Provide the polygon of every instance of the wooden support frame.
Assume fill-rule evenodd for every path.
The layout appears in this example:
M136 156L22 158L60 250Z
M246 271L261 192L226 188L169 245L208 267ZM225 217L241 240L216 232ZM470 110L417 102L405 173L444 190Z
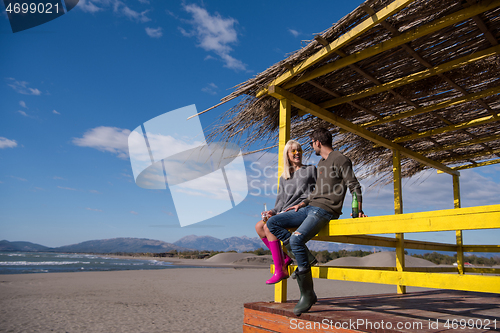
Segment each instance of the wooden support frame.
M431 153L448 150L451 150L459 148L488 142L500 139L500 134L496 134L491 136L480 138L475 139L462 142L452 145L438 147L420 151L420 153Z
M394 194L394 202L395 214L402 214L403 212L402 183L401 172L401 161L400 152L397 150L393 150L393 172ZM396 233L396 268L398 272L403 272L405 269L404 236L404 233ZM406 294L406 286L399 284L397 286L397 294Z
M410 213L395 215L368 217L360 219L331 221L328 226L318 233L319 236L334 236L357 235L398 233L430 232L439 231L472 230L500 228L500 205L492 205L490 206L483 206L415 213Z
M299 79L285 84L283 88L288 89L313 79L345 67L349 65L376 55L409 42L465 20L482 13L500 6L500 0L481 2L462 10L441 18L422 26L413 29L391 39L338 60L323 66L303 76ZM274 80L269 86L282 84L285 80ZM259 97L265 94L265 89L256 96ZM290 75L286 80L290 79Z
M324 278L336 280L344 280L362 282L372 282L376 281L383 284L397 284L402 283L408 286L460 290L480 292L500 293L500 279L495 276L473 275L458 275L438 273L415 272L405 271L406 272L367 269L322 267L315 266L311 268L313 277L316 278Z
M457 257L457 266L459 274L464 274L464 270L463 239L463 235L462 230L456 230ZM461 208L460 189L460 181L459 176L453 174L453 188L454 204L454 208L457 209Z
M458 130L472 127L486 124L497 121L500 121L500 112L499 114L482 117L458 124L426 131L397 138L391 141L397 143L409 141L426 137L439 134L442 134Z
M361 126L366 128L369 127L379 125L397 120L404 119L409 117L426 113L452 106L458 105L464 103L480 99L482 98L500 93L500 86L492 88L483 91L458 97L445 101L437 103L424 107L414 109L385 117L365 123L361 124Z
M279 87L273 86L269 88L269 94L279 99L287 99L296 107L315 116L339 127L389 149L394 149L399 151L403 154L414 159L423 164L450 174L459 174L455 171L442 164L438 163L404 147L393 143L393 142L348 121L322 108L315 104L305 100Z
M478 61L499 53L500 53L500 45L499 45L454 60L404 77L366 89L362 91L321 103L319 106L324 108L328 108L352 101L367 97L379 93L383 92L431 77L461 67L470 63Z
M490 165L498 164L500 163L500 159L494 159L496 160L492 160L478 163L474 164L466 165L457 167L453 167L454 170L461 170L473 168Z
M280 107L279 116L279 141L278 148L278 175L282 174L284 167L284 149L286 144L290 139L291 115L291 104L289 100L285 99L280 99L279 103ZM284 279L274 285L275 293L275 302L280 303L285 303L287 300L287 281L288 280ZM278 177L278 187L279 185L279 175Z
M369 30L380 22L402 10L415 0L395 0L395 1L367 19L337 39L294 67L281 75L270 83L268 86L280 85L286 82L296 75L302 72L311 66L329 57L338 49L346 45L353 40ZM263 96L267 91L264 89L257 93L257 97Z
M477 153L462 155L462 158L465 159L479 158L484 156L498 154L500 153L500 149L493 150L489 149L491 150L481 151ZM451 157L444 159L440 160L440 162L451 162L458 161L459 159L455 157Z

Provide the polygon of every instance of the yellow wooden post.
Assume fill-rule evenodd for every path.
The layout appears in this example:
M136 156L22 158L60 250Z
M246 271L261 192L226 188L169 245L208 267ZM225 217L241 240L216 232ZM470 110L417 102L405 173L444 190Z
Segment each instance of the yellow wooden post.
M457 256L457 265L459 274L464 274L464 266L463 245L462 230L456 230ZM460 192L459 175L453 175L453 184L454 204L454 208L461 208L460 196Z
M401 177L401 169L400 152L397 150L393 150L393 171L394 193L394 200L395 214L402 214L403 212L402 190ZM396 233L396 268L398 272L403 272L405 267L404 238L404 233ZM397 289L398 294L406 294L406 286L398 284Z
M278 164L278 175L282 174L284 165L283 154L286 143L290 138L291 116L291 104L289 100L285 99L280 99L279 127L279 141ZM287 300L287 280L285 279L275 285L275 295L274 300L278 303L285 303ZM279 185L279 175L278 177L278 187Z

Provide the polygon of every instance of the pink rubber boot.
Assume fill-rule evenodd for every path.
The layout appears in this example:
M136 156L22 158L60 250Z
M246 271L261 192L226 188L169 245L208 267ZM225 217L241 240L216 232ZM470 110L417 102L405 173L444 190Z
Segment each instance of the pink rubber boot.
M287 266L284 266L284 259L280 241L279 240L275 241L271 241L267 243L269 243L269 248L271 251L275 267L275 271L271 279L267 280L265 284L274 284L280 282L280 281L289 277L288 273Z
M291 263L292 265L293 261L290 256L283 252L284 258L284 262L285 270ZM261 238L261 239L266 246L270 249L269 242L267 238L268 237L263 237L265 238Z

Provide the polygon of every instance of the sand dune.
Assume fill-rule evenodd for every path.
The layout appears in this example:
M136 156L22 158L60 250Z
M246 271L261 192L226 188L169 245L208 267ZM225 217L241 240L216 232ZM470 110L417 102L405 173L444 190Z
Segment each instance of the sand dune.
M235 261L245 258L255 256L254 254L248 253L220 253L218 254L205 260L206 262L222 264L230 264L234 262Z

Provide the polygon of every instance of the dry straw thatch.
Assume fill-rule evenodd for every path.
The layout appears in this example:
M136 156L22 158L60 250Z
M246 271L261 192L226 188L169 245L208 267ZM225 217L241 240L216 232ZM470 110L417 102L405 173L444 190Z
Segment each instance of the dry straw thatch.
M338 97L352 94L423 71L430 67L437 66L497 46L500 35L500 4L482 13L357 62L287 89L291 93L317 105ZM498 91L489 96L366 128L389 140L490 116L494 117L493 121L475 126L397 143L402 146L448 166L458 166L499 158L500 138L499 116L500 96ZM268 69L236 87L234 92L221 101L225 101L241 96L240 102L225 113L221 121L212 129L211 140L234 140L244 147L256 142L262 143L263 147L276 145L278 137L279 101L267 94L257 99L256 93L267 86L276 78L323 48L326 40L329 44L370 17L371 10L377 12L390 4L392 0L368 0L313 40L306 46ZM355 124L360 125L382 118L500 86L499 77L500 56L497 51L487 57L464 64L457 68L382 92L331 107L326 110ZM476 5L493 4L495 0L481 1L477 4L475 0L460 1L454 0L415 0L406 7L351 41L337 52L295 76L290 83L325 65L357 52L362 51L395 37ZM341 150L365 171L364 175L379 174L384 181L392 180L392 152L354 134L338 130L335 126L308 114L299 113L297 108L292 107L291 137L302 142L308 141L308 134L319 125L330 128L334 136L334 147ZM428 167L403 156L402 173L404 177L410 177ZM483 138L487 138L486 142L467 144ZM462 143L459 147L446 147Z

